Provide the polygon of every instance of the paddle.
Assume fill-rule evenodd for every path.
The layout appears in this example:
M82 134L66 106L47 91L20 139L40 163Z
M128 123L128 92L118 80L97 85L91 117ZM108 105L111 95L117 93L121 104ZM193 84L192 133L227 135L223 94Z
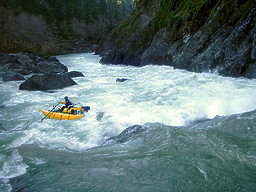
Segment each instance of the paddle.
M58 104L54 106L50 112L44 117L40 120L43 121L52 111L53 113L53 110L59 105L59 101Z

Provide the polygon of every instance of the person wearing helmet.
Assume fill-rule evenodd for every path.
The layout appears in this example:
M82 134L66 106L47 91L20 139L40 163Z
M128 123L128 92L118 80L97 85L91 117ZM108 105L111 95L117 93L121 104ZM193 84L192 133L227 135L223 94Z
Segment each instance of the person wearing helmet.
M65 107L68 108L73 107L73 103L68 99L68 96L66 96L64 97L65 101Z
M61 109L62 112L65 108L67 108L69 109L73 107L73 103L68 99L68 96L65 96L64 99L66 100L58 103L65 104Z

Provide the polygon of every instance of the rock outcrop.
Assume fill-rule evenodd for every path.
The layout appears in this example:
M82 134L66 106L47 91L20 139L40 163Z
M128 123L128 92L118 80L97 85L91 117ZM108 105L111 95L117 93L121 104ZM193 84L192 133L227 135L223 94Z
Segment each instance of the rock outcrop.
M22 75L28 75L32 73L61 73L68 72L68 68L59 62L59 60L55 57L44 58L37 56L33 54L25 53L21 53L11 54L0 52L0 72L2 75L6 73L18 73Z
M22 76L22 75L18 73L11 72L9 73L4 73L3 76L3 81L20 81L25 80L24 76Z
M155 1L141 0L137 2L137 9L120 27L114 30L98 51L102 57L101 62L107 64L124 64L128 65L141 66L149 64L162 65L168 65L180 69L184 69L195 72L217 72L221 75L226 76L237 77L256 78L256 7L255 0L238 0L234 1L224 0L209 0L196 2L191 0L181 1L173 1L157 0Z
M72 71L68 72L68 74L71 78L80 77L84 77L83 73L78 71Z
M74 77L84 77L83 73L76 71L68 72L68 68L65 65L61 64L57 58L52 56L48 58L44 58L37 56L33 54L23 53L9 54L0 52L0 77L2 76L3 81L16 81L25 80L19 87L20 90L29 90L31 91L40 90L44 91L49 90L59 89L78 84L70 78ZM33 74L37 74L32 76L27 79L23 76L27 75L31 75Z
M60 74L48 73L49 74L38 75L34 75L26 80L19 86L19 90L26 90L33 91L40 90L44 91L49 90L61 89L66 87L76 85L77 83L71 79L67 73Z

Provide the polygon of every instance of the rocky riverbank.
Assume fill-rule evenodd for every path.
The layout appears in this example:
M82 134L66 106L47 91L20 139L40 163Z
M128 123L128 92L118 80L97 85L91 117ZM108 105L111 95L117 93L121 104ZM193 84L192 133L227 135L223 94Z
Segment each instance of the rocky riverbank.
M25 80L19 87L20 90L30 90L32 91L37 90L41 90L46 91L44 90L60 89L69 86L75 85L77 83L72 79L73 77L84 76L81 72L72 71L68 73L68 68L60 62L57 58L53 56L46 58L40 57L33 54L25 53L21 53L11 54L0 52L0 76L3 81L20 81Z
M52 57L45 58L34 55L36 54L24 53L19 53L11 54L0 52L0 74L1 76L5 76L7 74L16 73L22 75L28 75L34 73L63 73L68 71L67 67L60 63L58 59L57 58L52 56Z

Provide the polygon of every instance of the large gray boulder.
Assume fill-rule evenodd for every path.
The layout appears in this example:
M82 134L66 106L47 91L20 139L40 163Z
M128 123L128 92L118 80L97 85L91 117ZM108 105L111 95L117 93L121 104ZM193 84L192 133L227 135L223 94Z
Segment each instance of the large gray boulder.
M34 54L20 53L13 54L3 53L1 51L0 56L0 72L15 72L24 75L29 75L37 65L37 58Z
M62 64L59 62L50 62L47 60L43 61L42 61L38 63L34 70L35 73L63 73L68 71L67 67Z
M44 58L37 56L33 54L25 53L19 53L11 54L0 52L0 73L18 73L22 75L28 75L32 73L61 73L68 72L68 68L65 65L61 64L57 58L52 56L48 58Z
M33 91L40 90L44 91L48 90L61 89L70 86L76 85L77 83L69 77L70 76L66 73L61 74L47 73L48 74L38 75L33 75L33 76L29 78L19 86L19 90L28 90Z

